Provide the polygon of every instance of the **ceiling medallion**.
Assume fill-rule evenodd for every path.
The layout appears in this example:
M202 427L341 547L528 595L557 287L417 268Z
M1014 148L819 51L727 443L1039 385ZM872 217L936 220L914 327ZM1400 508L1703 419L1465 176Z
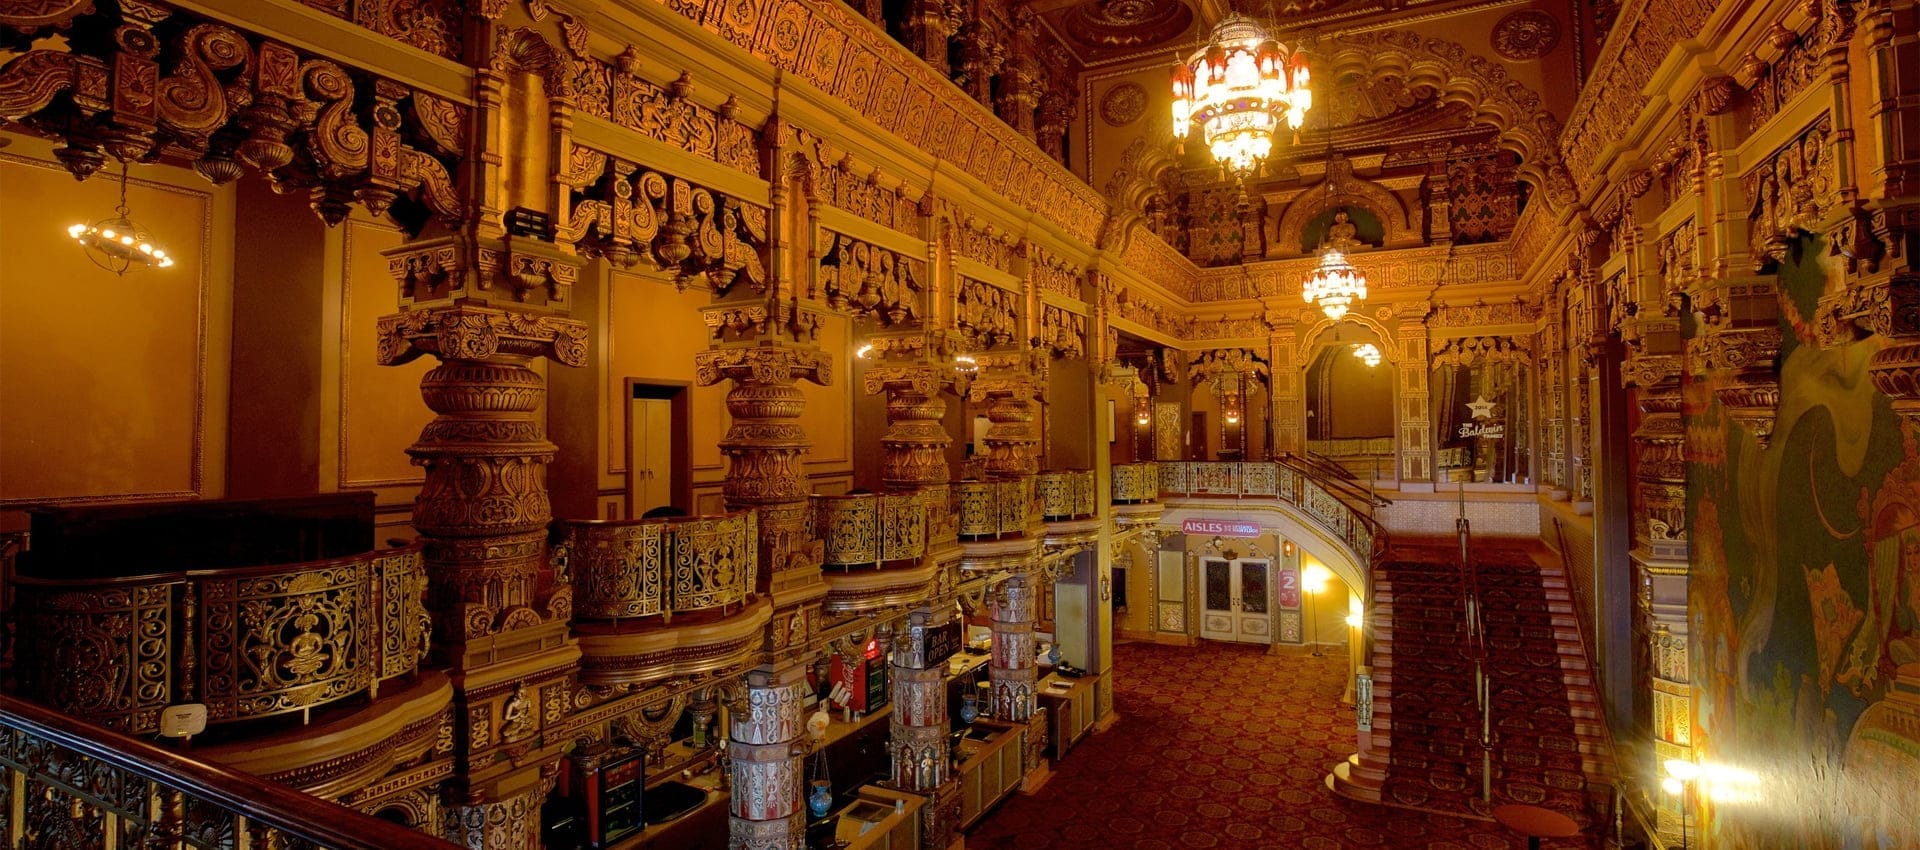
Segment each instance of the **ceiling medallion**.
M1139 119L1146 109L1147 97L1145 90L1138 84L1130 82L1124 82L1110 89L1102 100L1100 107L1101 116L1107 124L1117 127L1128 125Z
M1312 104L1309 71L1303 55L1275 41L1261 25L1241 15L1229 15L1214 27L1208 45L1177 66L1173 75L1173 129L1176 139L1184 139L1195 124L1199 125L1202 139L1218 164L1238 176L1249 176L1271 151L1276 133L1301 127Z
M1173 40L1183 35L1192 23L1193 11L1181 0L1106 0L1080 4L1067 13L1062 29L1075 41L1094 48L1120 49L1145 47Z
M1496 24L1491 35L1491 46L1498 55L1510 61L1527 61L1541 58L1556 46L1559 38L1559 25L1551 13L1530 8L1507 15Z

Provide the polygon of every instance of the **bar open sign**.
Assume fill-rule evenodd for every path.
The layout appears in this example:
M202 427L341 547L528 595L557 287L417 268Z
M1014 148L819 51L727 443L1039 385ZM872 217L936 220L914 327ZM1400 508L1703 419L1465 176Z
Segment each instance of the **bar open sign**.
M1238 538L1254 538L1260 536L1262 530L1256 523L1237 521L1194 519L1185 519L1182 524L1183 533L1198 535L1208 535Z

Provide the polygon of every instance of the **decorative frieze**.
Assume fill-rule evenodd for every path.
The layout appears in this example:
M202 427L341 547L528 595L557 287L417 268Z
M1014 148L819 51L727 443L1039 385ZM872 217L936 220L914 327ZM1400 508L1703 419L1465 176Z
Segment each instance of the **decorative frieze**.
M817 266L816 295L834 309L872 320L883 328L921 322L924 306L922 280L926 274L924 261L837 232L825 231L823 235L825 244Z
M0 122L19 123L61 141L54 154L79 179L87 178L112 158L127 162L160 156L189 161L197 172L216 184L228 183L249 169L261 172L281 191L307 194L316 213L331 225L344 220L354 202L379 215L404 195L455 226L466 216L466 204L452 181L452 165L467 153L458 147L467 110L381 77L155 3L74 4L52 15L0 12L0 25L47 36L76 26L103 36L21 51L0 67ZM412 19L429 28L436 12L431 7Z
M659 85L638 77L640 57L637 48L630 46L610 62L592 58L577 58L568 63L574 104L581 112L609 120L642 136L757 177L763 174L758 132L735 118L736 102L730 98L716 108L703 107L691 98L696 88L690 75L684 73L669 84Z
M1039 344L1045 346L1053 357L1078 360L1086 358L1086 330L1087 320L1085 316L1051 304L1044 304L1041 313Z
M986 282L958 275L954 315L954 328L974 350L984 350L1016 341L1019 337L1018 307L1020 300L1018 294Z
M760 293L768 284L764 254L767 250L769 209L615 157L600 155L605 165L592 184L575 191L571 211L555 237L558 242L575 244L584 255L603 257L619 267L633 268L645 260L654 268L671 274L678 289L701 285L717 295L725 295L740 282Z

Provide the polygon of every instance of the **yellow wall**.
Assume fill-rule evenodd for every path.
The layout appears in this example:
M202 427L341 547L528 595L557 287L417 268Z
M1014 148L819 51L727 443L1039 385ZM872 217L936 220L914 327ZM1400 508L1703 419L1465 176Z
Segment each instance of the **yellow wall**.
M66 226L113 217L118 182L104 172L80 183L52 160L47 143L17 137L0 156L0 505L52 500L218 497L225 488L234 198L232 188L215 188L190 170L135 164L128 196L133 218L176 258L174 267L118 277L93 265L65 232Z

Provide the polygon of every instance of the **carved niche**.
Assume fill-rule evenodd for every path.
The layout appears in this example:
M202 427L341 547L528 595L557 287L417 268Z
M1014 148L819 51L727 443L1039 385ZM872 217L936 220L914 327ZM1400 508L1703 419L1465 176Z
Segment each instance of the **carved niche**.
M925 262L847 235L825 230L826 247L818 262L818 295L834 309L873 319L884 328L919 322L922 316L922 284Z

